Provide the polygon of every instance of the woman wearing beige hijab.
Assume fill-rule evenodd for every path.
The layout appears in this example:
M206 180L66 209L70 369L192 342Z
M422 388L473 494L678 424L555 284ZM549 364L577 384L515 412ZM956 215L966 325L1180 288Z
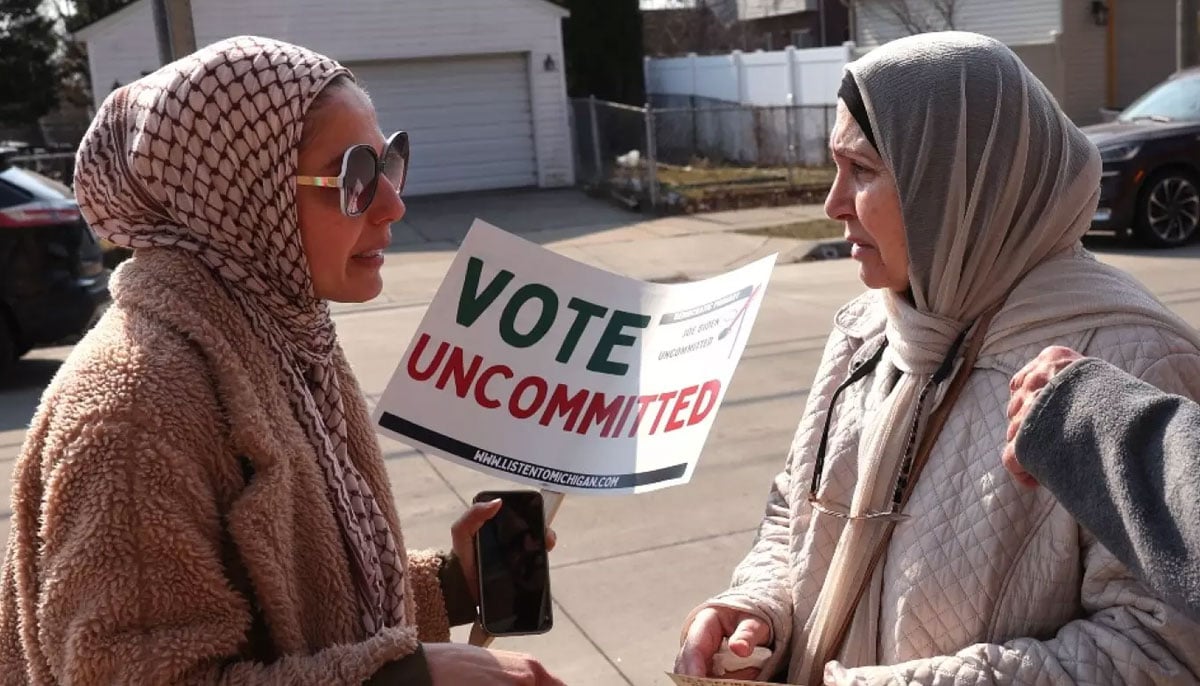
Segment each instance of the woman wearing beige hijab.
M1200 398L1200 337L1126 274L1099 263L1080 246L1096 206L1101 166L1098 152L1012 52L996 41L972 34L951 32L906 38L878 48L848 67L831 146L839 172L826 204L830 217L843 221L864 282L871 290L840 310L787 462L774 482L757 539L726 589L688 616L676 670L707 675L724 638L739 657L762 645L772 651L765 664L730 676L806 684L1056 684L1195 683L1200 676L1200 627L1142 585L1046 492L1024 489L1001 465L1010 377L1049 344L1064 345L1105 360L1167 391Z
M454 555L406 552L382 456L360 391L337 341L328 301L361 302L378 296L391 225L405 214L400 197L408 167L407 135L382 136L369 99L342 65L308 50L269 39L243 37L221 41L114 92L103 105L79 149L75 186L82 213L99 236L135 252L113 278L114 305L64 364L42 399L14 473L12 533L0 581L0 684L543 684L560 683L528 656L447 643L450 625L473 619L471 535L496 509L494 504L473 507L454 527Z

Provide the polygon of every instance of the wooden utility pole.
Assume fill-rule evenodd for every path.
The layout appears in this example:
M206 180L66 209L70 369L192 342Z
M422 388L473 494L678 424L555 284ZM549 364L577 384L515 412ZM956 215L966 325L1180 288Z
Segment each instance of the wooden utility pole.
M858 4L853 0L842 0L848 3L848 11L849 33L850 41L857 45L859 40L858 33Z
M1195 0L1176 0L1176 69L1179 70L1196 64L1196 51L1198 23Z
M826 13L825 8L825 0L818 0L818 20L820 25L819 38L819 47L827 47Z
M196 47L190 0L151 0L160 62L166 64L195 51Z

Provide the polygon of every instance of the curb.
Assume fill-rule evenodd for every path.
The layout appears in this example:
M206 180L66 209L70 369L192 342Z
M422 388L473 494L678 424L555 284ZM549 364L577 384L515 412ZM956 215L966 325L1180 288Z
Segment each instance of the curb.
M851 243L844 240L831 240L819 242L806 250L793 252L788 255L788 262L807 262L849 258L851 254Z
M808 244L786 253L782 253L776 262L776 267L780 266L812 262L845 259L850 258L851 244L846 240L827 240ZM679 271L673 273L642 279L649 282L669 284L682 283L701 280L728 271L718 269L691 273Z

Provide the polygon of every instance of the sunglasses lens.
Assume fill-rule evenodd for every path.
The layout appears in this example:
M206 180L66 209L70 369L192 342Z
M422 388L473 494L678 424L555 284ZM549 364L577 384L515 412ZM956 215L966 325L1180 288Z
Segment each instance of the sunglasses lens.
M346 213L351 216L357 216L366 210L372 202L377 189L376 158L370 147L362 146L354 149L347 158L346 167L345 183L343 189Z
M399 194L403 189L406 179L409 153L408 148L408 140L406 135L401 134L393 137L385 153L384 166L384 173Z

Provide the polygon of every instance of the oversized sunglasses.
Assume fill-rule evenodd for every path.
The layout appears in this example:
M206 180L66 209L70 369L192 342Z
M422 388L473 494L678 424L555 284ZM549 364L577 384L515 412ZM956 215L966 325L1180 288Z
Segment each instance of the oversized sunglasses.
M391 135L387 141L382 158L371 145L357 144L347 149L343 155L340 175L335 177L325 176L296 176L297 185L340 189L341 209L346 216L353 217L360 216L369 208L376 194L380 177L386 177L399 195L403 191L406 180L410 151L408 134L402 130Z

